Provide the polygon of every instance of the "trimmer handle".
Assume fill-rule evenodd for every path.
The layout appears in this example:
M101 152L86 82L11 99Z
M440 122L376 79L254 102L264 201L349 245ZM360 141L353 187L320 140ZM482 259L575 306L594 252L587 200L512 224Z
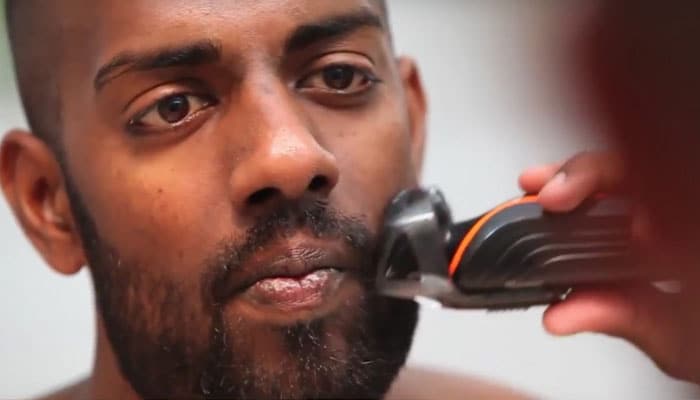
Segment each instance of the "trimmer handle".
M551 213L544 210L537 202L535 196L527 196L501 205L478 219L451 226L447 248L449 263L448 274L459 290L470 292L528 288L555 287L567 288L583 284L614 282L636 278L639 272L630 265L631 251L631 214L624 200L616 197L600 197L589 200L569 213Z

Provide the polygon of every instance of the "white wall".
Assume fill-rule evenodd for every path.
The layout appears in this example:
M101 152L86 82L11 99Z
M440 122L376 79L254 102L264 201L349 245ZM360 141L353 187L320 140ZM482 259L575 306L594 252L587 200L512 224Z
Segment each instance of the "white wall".
M455 217L472 217L501 201L519 194L515 183L519 170L531 164L559 159L575 151L596 146L593 124L583 116L566 72L566 46L587 1L486 0L460 1L392 0L390 4L398 51L416 56L421 66L431 102L430 133L424 182L441 186L451 201ZM644 356L624 342L592 335L563 339L549 338L540 327L541 308L523 312L494 313L424 310L410 362L492 379L546 399L667 399L691 397L690 388L662 376ZM88 373L91 363L94 337L92 295L86 272L70 279L53 275L29 246L2 201L0 211L0 399L34 395ZM0 130L23 122L10 74L4 42L0 51Z

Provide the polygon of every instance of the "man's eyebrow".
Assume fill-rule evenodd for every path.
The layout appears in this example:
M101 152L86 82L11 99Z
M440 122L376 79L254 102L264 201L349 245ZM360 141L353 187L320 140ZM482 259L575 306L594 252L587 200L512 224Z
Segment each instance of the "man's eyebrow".
M143 71L155 69L185 66L193 66L216 62L221 58L221 49L218 43L208 40L197 41L179 46L152 50L143 53L131 52L122 52L100 67L94 79L94 88L99 91L106 83L123 74L133 71Z
M288 53L302 50L321 41L330 39L351 33L361 28L368 27L373 27L385 30L383 18L366 7L361 10L345 14L337 15L311 23L302 25L295 29L290 35L285 43L285 52Z

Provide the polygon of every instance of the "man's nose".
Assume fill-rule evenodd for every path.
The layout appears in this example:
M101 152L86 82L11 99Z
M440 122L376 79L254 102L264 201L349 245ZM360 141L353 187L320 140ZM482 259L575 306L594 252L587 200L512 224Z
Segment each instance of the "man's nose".
M233 201L239 211L246 214L259 214L283 202L299 200L303 198L326 198L338 182L339 170L335 156L322 146L318 139L319 132L314 132L313 124L296 101L283 85L279 85L274 90L250 91L244 97L251 134L250 150L234 168L231 176L230 185Z

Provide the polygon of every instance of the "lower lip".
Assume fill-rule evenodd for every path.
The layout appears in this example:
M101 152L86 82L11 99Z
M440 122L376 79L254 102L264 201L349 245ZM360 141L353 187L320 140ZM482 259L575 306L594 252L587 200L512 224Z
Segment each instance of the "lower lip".
M306 275L297 277L278 277L265 279L257 282L246 291L246 297L260 305L287 310L308 309L321 306L329 296L333 294L343 280L344 274L336 269L321 269Z

